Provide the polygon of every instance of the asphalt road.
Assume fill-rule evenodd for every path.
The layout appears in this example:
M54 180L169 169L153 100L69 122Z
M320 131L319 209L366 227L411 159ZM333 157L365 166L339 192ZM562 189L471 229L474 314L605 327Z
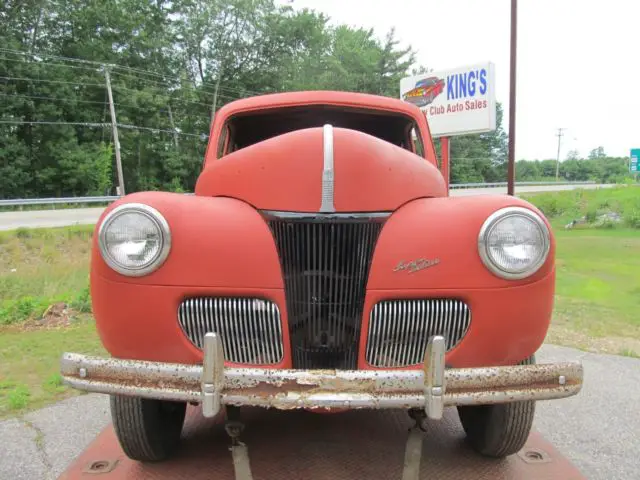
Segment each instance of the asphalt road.
M582 391L575 397L537 403L535 427L591 480L630 480L640 478L640 415L638 407L640 396L640 359L588 353L565 347L544 345L538 353L538 362L554 362L580 359L585 367L585 383ZM21 417L0 422L0 480L54 480L110 421L107 396L90 394L79 396Z
M74 225L95 224L104 208L94 208L22 211L0 212L0 230L13 230L21 227L28 228L57 227ZM520 186L516 188L516 193L526 193L570 190L578 188L594 189L611 187L613 185L584 184L582 185L568 185ZM459 196L489 194L507 194L506 186L496 188L482 188L460 189L451 190L452 196Z

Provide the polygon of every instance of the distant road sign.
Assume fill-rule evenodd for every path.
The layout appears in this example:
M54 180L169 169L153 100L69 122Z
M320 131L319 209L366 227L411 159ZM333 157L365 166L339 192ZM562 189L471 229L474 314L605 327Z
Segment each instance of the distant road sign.
M630 172L634 173L638 173L640 171L639 166L640 153L640 149L631 149L631 155L630 153L631 158L630 163Z

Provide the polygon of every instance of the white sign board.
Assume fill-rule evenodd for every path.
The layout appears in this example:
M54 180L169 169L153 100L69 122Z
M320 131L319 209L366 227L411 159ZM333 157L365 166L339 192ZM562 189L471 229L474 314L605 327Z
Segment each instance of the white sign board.
M489 62L444 71L427 73L403 78L400 83L400 95L402 99L419 107L426 114L432 136L436 137L478 133L496 130L495 76L493 64Z

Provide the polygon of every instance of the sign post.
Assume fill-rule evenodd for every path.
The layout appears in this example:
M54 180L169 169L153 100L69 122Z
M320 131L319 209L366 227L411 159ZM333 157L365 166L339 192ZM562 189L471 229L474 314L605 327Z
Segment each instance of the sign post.
M510 64L509 123L508 150L507 183L508 195L514 195L515 179L515 153L516 131L516 87L517 35L517 0L511 0L510 44Z
M640 148L636 149L631 149L630 158L629 168L630 172L634 174L634 176L636 176L640 170Z
M450 180L450 172L449 157L450 151L449 138L449 136L441 137L441 172L444 178L447 191L447 193L449 192Z

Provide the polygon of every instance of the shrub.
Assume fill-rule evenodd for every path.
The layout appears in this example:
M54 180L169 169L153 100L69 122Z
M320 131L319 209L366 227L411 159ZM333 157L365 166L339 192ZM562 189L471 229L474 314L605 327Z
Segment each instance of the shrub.
M627 225L632 228L640 228L640 208L636 209L633 209L625 213L624 220Z
M31 232L28 228L20 227L16 230L15 234L17 238L24 239L31 238Z
M38 298L30 296L26 296L15 300L8 300L0 304L0 324L6 325L24 321L33 318L40 318L44 312L52 302L48 299L44 298Z
M56 372L48 377L43 383L42 387L47 391L52 393L56 393L65 391L66 389L63 383L62 377L60 373Z
M23 408L27 405L29 398L31 394L27 386L23 384L19 384L8 392L7 396L9 408L13 410L19 410Z
M596 221L597 217L597 212L594 210L590 210L586 212L585 218L586 222L590 223L594 223Z
M88 285L79 292L71 302L70 305L73 309L81 313L87 313L91 312L91 305L90 288Z
M550 218L557 216L561 213L557 197L553 196L541 196L535 199L536 206L544 213L544 215Z
M610 219L605 219L599 224L598 224L597 228L602 229L612 229L616 228L618 224Z

